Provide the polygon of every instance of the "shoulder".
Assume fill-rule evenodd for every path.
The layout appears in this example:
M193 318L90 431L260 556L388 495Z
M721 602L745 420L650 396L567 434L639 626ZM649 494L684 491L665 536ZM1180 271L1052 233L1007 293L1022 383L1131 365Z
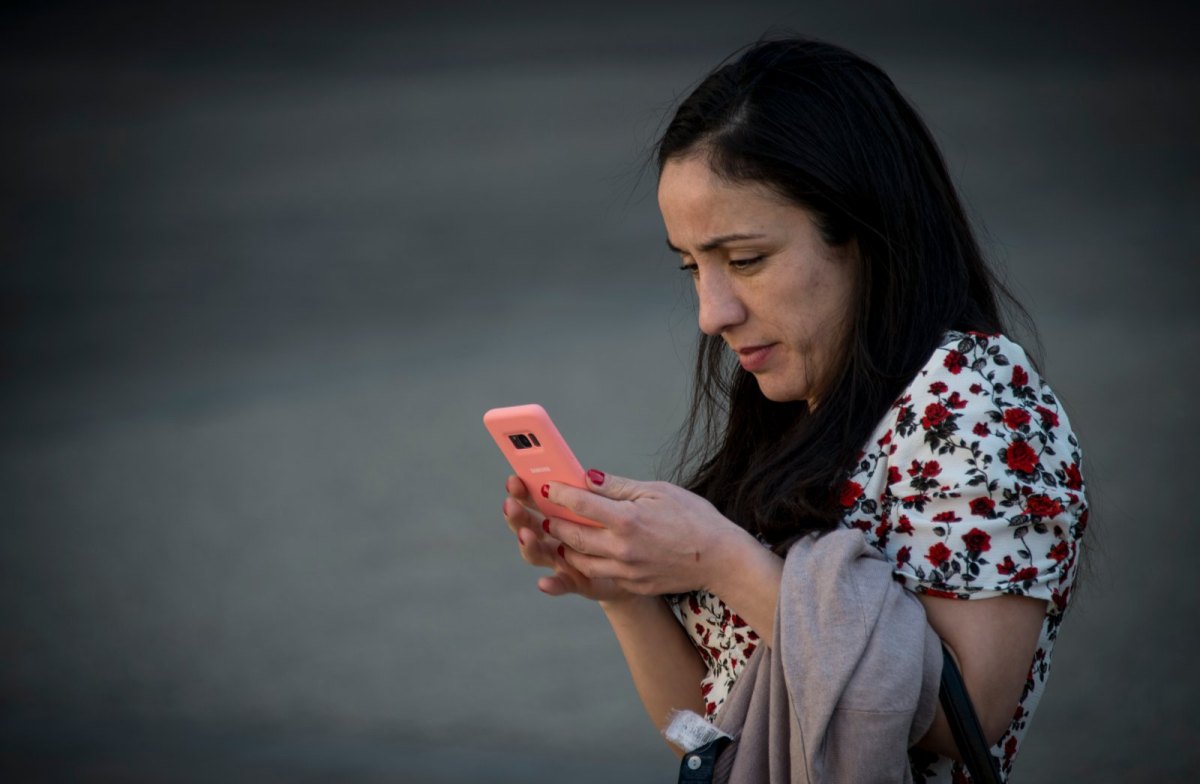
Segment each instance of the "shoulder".
M893 406L899 410L912 409L914 403L949 403L951 411L965 409L972 401L998 402L1006 393L1017 399L1029 399L1040 382L1026 353L1021 346L1005 336L974 333L948 332Z
M976 473L971 484L1004 479L1028 497L1030 487L1043 486L1082 492L1079 444L1059 400L1034 367L1025 351L1016 343L1001 335L951 332L893 406L896 458L908 455L920 460L940 457L959 458L950 464Z
M953 436L986 440L1004 439L1012 445L1035 439L1052 442L1068 436L1073 440L1065 414L1056 396L1040 376L1022 346L1002 335L950 332L893 406L895 433L901 439L915 437L937 450L950 450L948 440ZM1011 467L1030 474L1035 468L1025 447L1017 445L1011 456L1006 452L1004 460Z
M897 575L911 587L969 597L1014 593L1050 597L1070 583L1075 547L1087 521L1079 444L1057 399L1019 344L1001 335L949 333L880 423L880 437L873 445L882 477L877 497L883 519L870 536L897 566Z

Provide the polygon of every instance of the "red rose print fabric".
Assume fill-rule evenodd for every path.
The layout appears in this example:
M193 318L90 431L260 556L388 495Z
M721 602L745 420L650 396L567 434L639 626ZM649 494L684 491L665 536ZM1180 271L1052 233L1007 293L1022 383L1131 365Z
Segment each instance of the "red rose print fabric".
M844 510L843 525L858 529L893 565L894 577L911 591L963 601L1003 595L1031 596L1047 601L1047 612L1022 696L1009 728L993 750L1006 778L1049 674L1052 650L1078 565L1078 545L1088 522L1081 452L1066 415L1050 388L1040 379L1022 348L1004 336L953 332L947 338L878 425L836 498ZM701 592L677 598L674 609L709 669L702 686L708 717L715 715L758 642L757 636L715 596ZM969 782L969 773L948 759L914 749L910 756L915 782Z

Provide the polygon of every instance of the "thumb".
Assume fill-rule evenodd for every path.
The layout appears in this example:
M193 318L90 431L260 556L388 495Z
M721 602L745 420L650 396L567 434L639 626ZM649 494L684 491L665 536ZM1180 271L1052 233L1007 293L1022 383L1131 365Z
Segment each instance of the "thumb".
M631 479L610 474L606 474L598 469L587 469L586 474L588 489L597 494L615 500L632 500L642 494L644 483Z

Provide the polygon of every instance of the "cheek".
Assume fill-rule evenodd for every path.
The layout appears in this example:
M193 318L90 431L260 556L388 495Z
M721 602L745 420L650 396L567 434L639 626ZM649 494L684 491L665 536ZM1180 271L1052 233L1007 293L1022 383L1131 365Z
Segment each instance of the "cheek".
M851 317L851 291L842 276L829 274L827 269L823 274L813 274L789 291L790 299L786 316L787 332L794 351L805 359L806 366L801 373L819 373L821 368L807 366L814 361L820 364L828 363L837 354Z
M798 348L810 350L824 342L830 327L836 323L835 315L840 311L837 294L830 285L831 281L822 276L810 274L794 282L792 286L778 290L781 295L779 308L780 322L785 325L791 339Z
M819 314L819 327L822 333L833 333L832 338L841 333L851 316L854 293L854 286L849 265L834 263L824 269L818 280L814 281L813 296L813 314Z

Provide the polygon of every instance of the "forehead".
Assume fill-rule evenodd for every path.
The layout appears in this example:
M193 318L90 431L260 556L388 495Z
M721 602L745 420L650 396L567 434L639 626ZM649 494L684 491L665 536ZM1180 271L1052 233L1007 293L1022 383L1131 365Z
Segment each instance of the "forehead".
M703 156L694 155L679 159L672 159L665 164L660 175L658 189L658 203L672 240L689 241L701 239L700 235L722 234L734 231L762 231L793 221L798 207L785 200L769 187L758 183L734 182L715 174Z

